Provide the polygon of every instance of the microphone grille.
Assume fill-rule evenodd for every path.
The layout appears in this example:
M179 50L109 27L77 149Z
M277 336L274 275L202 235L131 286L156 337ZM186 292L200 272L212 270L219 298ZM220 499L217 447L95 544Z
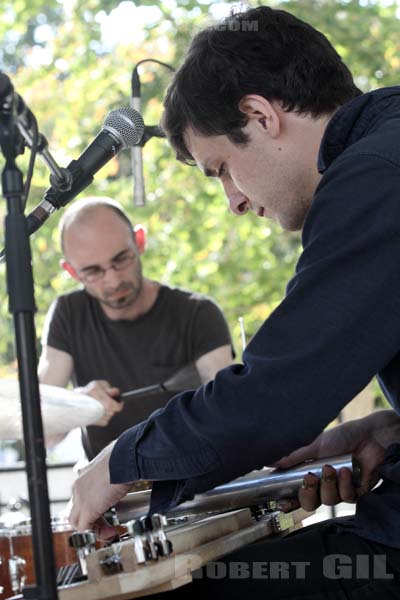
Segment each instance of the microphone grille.
M122 107L112 111L106 116L103 126L104 129L106 129L116 136L125 148L131 147L139 143L144 133L144 122L141 114L137 111L130 107Z

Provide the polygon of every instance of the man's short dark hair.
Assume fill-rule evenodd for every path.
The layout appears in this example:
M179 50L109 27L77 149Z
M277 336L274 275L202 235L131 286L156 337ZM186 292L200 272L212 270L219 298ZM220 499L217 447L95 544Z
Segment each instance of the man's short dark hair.
M324 35L311 26L285 11L266 7L260 7L240 13L233 14L218 25L207 28L195 36L182 65L176 73L165 97L162 125L172 146L176 150L178 159L192 165L193 159L186 146L183 135L189 125L202 135L227 135L232 142L245 144L248 140L242 129L247 123L246 115L238 109L239 102L246 94L258 94L269 100L280 101L284 110L318 117L332 112L341 105L362 93L355 85L350 71L336 51Z

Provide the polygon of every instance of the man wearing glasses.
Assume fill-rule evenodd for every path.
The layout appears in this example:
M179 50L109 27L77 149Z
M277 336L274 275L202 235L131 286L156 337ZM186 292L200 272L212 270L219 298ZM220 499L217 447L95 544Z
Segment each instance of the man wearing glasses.
M118 402L120 393L164 382L185 366L194 364L199 376L199 381L193 380L192 388L212 379L217 371L232 362L232 348L230 335L224 316L214 302L200 295L169 287L143 277L140 255L144 249L144 230L134 231L128 218L118 204L107 198L88 198L74 203L64 214L60 224L61 243L64 257L60 265L84 287L55 299L48 313L42 341L43 349L39 364L39 378L42 383L64 387L71 381L83 393L91 395L103 404L105 412L101 420L83 432L83 443L89 458L93 458L104 447L129 427L143 419L134 399ZM166 392L146 399L146 407L153 402L156 408L174 394Z

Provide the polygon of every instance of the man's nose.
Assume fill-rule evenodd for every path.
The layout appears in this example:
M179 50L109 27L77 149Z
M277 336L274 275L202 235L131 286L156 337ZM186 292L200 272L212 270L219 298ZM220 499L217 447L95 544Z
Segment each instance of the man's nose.
M250 208L250 204L248 199L243 193L238 192L234 194L229 196L228 195L229 206L231 211L236 215L241 216L245 214Z
M106 284L111 284L119 283L122 274L112 267L108 267L110 268L105 269L103 280Z
M223 183L224 190L228 200L230 209L233 213L240 216L245 214L250 208L250 204L248 198L241 192L231 183Z

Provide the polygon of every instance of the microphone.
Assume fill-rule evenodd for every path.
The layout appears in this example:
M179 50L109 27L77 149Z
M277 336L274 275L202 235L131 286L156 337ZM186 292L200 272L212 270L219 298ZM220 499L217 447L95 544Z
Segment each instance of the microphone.
M26 104L22 97L16 93L9 77L0 71L0 100L2 110L7 112L13 115L16 124L21 134L25 139L29 147L32 146L33 139L36 133L35 129L37 125L36 120L32 112ZM46 146L47 142L41 134L37 133L45 141L39 140L39 152L40 150L41 143Z
M15 99L19 95L15 94L13 86L9 77L2 72L0 72L0 97L1 109L10 113L15 112ZM25 104L21 98L22 103Z
M37 230L52 213L69 202L88 186L93 180L94 174L121 150L131 147L140 141L144 131L144 124L141 114L129 107L122 107L110 112L107 116L99 133L78 159L72 161L66 169L72 174L72 181L69 189L59 191L52 186L46 192L42 201L27 217L29 235Z
M138 144L133 146L131 151L132 169L134 184L134 192L133 197L135 206L145 206L145 191L143 171L143 165L142 146ZM139 75L136 67L135 67L132 74L131 85L131 95L130 104L131 108L140 113L141 111L141 89Z
M55 184L57 181L58 187L64 188L69 185L69 173L64 169L60 168L49 151L46 137L38 131L36 118L23 99L15 90L8 76L0 71L0 99L2 111L6 111L12 116L21 136L25 140L25 144L31 149L36 141L36 149L39 153L49 168L53 176Z
M27 217L27 226L29 235L35 232L49 217L54 211L67 204L92 182L94 174L121 150L131 147L139 142L144 132L144 124L141 114L129 107L122 107L110 112L107 116L99 133L78 159L71 161L66 170L70 175L68 189L60 191L53 186L46 191L43 199ZM5 251L0 252L0 262L4 261Z
M9 78L5 74L0 71L0 115L1 135L0 146L6 160L24 153L24 141L18 129L16 119L16 110L14 89Z

